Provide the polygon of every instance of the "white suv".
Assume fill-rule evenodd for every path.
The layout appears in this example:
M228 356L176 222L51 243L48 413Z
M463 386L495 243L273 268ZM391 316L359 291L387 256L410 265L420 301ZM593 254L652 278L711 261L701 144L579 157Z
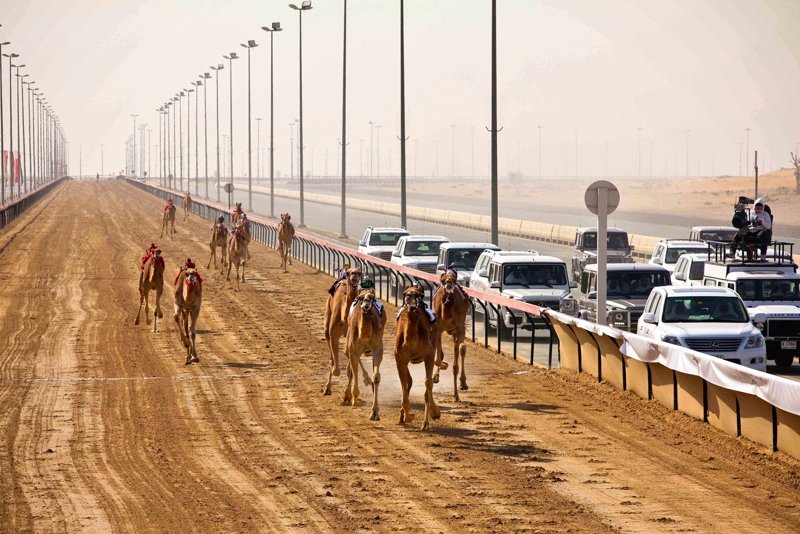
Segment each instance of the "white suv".
M766 317L757 317L752 321L740 296L730 289L719 287L685 287L666 286L653 288L637 326L637 334L695 350L761 371L766 371L766 347L764 338L753 322L763 324Z
M362 238L359 242L358 252L377 257L390 262L392 253L397 243L401 237L409 235L409 232L405 228L399 227L370 227L366 229Z
M661 265L671 272L674 271L675 265L681 255L686 254L697 253L708 254L709 248L708 244L702 241L683 240L673 239L663 239L658 242L648 263Z

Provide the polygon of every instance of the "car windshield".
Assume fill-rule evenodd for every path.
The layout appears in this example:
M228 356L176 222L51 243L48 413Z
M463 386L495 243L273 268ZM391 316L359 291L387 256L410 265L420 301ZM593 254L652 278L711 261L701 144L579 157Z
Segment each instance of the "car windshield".
M519 264L515 265L505 265L503 273L503 284L506 286L523 286L527 287L536 286L546 286L550 287L567 285L567 281L566 268L564 264Z
M800 301L799 289L800 281L796 280L766 279L745 279L747 280L737 280L736 289L740 296L745 300L769 300L792 301Z
M668 247L664 263L671 264L676 263L678 259L682 254L701 253L708 253L708 246L696 246L694 247Z
M728 230L704 230L699 233L699 238L704 241L721 242L732 242L737 232L736 228L732 228Z
M683 296L679 297L667 297L664 306L663 321L668 323L683 322L713 322L736 323L746 323L750 320L746 309L739 298L728 296Z
M409 234L399 233L378 232L374 232L370 235L369 244L371 246L395 246L401 237Z
M609 232L607 235L607 250L623 250L628 248L628 237L626 233L622 232ZM597 250L597 232L588 232L584 234L583 241L583 245L584 249Z
M483 251L482 249L451 249L448 251L447 262L447 267L455 269L457 271L461 271L465 270L472 271L477 263L478 260Z
M630 298L641 297L647 297L653 288L662 286L669 285L670 281L667 273L663 272L651 272L642 271L638 272L609 272L607 276L607 297L626 297Z
M407 256L438 256L439 248L442 242L436 241L408 241L405 246L404 253Z

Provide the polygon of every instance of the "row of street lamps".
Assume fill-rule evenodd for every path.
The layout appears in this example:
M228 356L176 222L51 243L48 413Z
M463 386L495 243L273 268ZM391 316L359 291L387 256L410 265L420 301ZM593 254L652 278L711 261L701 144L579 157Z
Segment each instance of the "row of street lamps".
M43 184L67 173L66 161L67 141L56 114L34 81L27 80L30 75L19 71L27 65L14 62L20 57L18 53L3 53L3 47L8 46L11 42L0 40L0 203L5 204L7 200L11 200L36 189ZM5 143L5 105L3 101L3 75L4 62L3 58L8 58L8 149ZM6 198L6 187L7 173L11 194ZM12 68L17 82L12 84ZM26 89L27 91L27 112L26 109ZM18 185L14 193L14 183ZM16 133L14 121L16 117Z

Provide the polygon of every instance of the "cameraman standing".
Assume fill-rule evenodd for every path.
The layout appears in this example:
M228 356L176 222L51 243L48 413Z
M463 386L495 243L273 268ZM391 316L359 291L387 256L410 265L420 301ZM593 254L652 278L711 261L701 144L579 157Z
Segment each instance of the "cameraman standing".
M767 248L772 239L772 218L770 214L764 210L764 204L760 199L755 202L754 210L750 215L750 226L748 230L749 234L757 236L757 240L760 246L760 259L765 261Z

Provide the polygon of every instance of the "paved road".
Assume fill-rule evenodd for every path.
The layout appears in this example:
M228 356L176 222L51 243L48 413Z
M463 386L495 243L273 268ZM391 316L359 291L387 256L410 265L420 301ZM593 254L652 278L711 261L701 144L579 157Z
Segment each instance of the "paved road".
M455 403L447 376L433 391L443 415L430 432L419 432L423 395L419 365L413 368L412 409L418 419L406 428L397 424L400 390L392 354L394 310L390 305L379 393L380 421L369 421L372 388L362 388L364 406L341 406L345 377L333 381L334 397L320 395L329 361L320 326L329 278L298 262L284 275L275 252L255 243L241 293L213 270L206 270L198 334L199 364L185 367L183 347L172 321L169 288L161 301L165 317L155 335L145 323L134 327L139 254L154 239L164 251L169 281L183 257L206 259L208 220L179 221L176 239L159 239L161 201L122 182L69 182L0 232L0 473L0 532L257 532L469 532L797 532L797 461L721 433L707 425L572 372L542 370L470 344L466 362L469 387ZM93 211L73 209L86 198L95 198Z

